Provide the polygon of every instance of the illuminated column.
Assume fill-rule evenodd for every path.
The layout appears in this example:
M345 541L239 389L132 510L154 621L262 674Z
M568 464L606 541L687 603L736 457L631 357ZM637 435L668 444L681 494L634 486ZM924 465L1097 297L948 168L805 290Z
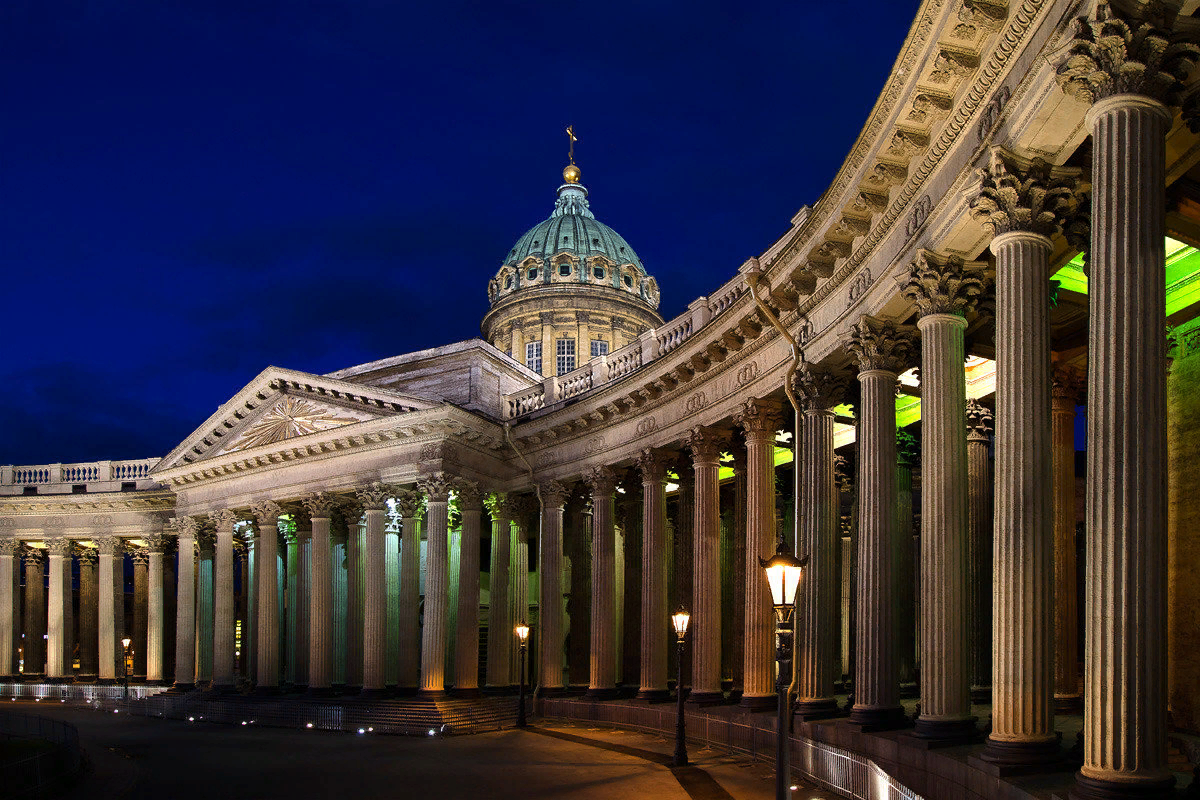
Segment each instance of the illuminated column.
M347 529L346 559L347 563L347 608L345 642L345 667L347 688L362 689L363 649L363 599L364 585L363 562L363 545L364 541L363 510L360 502L348 502L343 508Z
M24 675L38 675L44 673L46 664L46 649L44 636L46 629L46 604L44 581L45 554L42 550L30 547L26 549L23 557L25 569L24 644Z
M909 360L912 349L912 334L892 323L864 316L851 329L846 345L858 361L861 404L858 427L859 455L858 570L854 691L855 703L851 711L851 721L876 729L894 728L905 722L900 700L894 624L898 576L894 574L896 503L896 439L895 392L898 373Z
M300 565L299 548L299 538L297 533L284 531L283 536L286 556L284 560L286 576L284 580L285 594L283 618L286 626L284 633L284 655L283 674L285 683L294 685L296 681L296 667L299 650L297 640L298 616L298 602L297 590L299 582L298 570Z
M46 675L48 679L61 679L67 677L69 672L67 646L68 637L67 621L65 613L70 583L69 571L64 570L64 562L69 566L72 543L63 536L46 540L46 548L49 555L49 581Z
M178 539L178 567L176 613L176 650L174 687L178 690L188 690L195 686L195 539L198 527L197 521L189 516L171 520Z
M953 257L944 260L922 250L902 287L903 294L917 305L920 316L917 324L921 337L921 458L922 520L920 564L921 586L921 712L916 724L916 735L937 740L967 740L975 736L975 718L970 714L969 619L963 611L971 602L968 565L969 529L965 359L966 316L985 288L979 269Z
M13 538L0 539L0 678L9 678L17 673L15 657L17 634L14 615L12 611L16 605L17 598L16 591L19 584L14 579L15 554L19 543Z
M1075 460L1074 433L1077 400L1084 384L1083 376L1072 368L1056 367L1052 376L1052 423L1054 495L1055 648L1055 670L1054 693L1056 711L1077 713L1083 710L1083 699L1080 692L1078 668L1078 602L1077 598Z
M746 610L745 591L747 573L746 558L746 525L747 519L746 490L747 452L743 442L735 436L730 446L732 460L734 505L732 519L732 557L731 572L733 587L731 613L733 617L732 636L728 644L731 651L731 695L740 698L744 688L745 637L742 633L745 629Z
M363 557L364 585L363 606L364 614L363 657L363 692L381 692L385 687L386 617L385 554L384 515L389 490L379 482L375 482L365 489L357 491L365 510L366 522Z
M121 562L114 556L121 551L122 545L119 539L113 536L106 536L97 538L98 556L98 673L100 682L114 682L117 678L118 672L117 663L118 631L116 624L115 608L118 598L116 591L116 569Z
M744 600L745 604L743 669L744 687L740 704L744 707L758 709L770 708L776 704L775 679L774 615L765 575L759 559L768 559L776 550L776 533L774 470L774 441L779 422L779 405L770 401L752 398L743 403L733 420L744 430L746 446L746 503Z
M312 531L311 548L311 577L309 619L308 684L310 691L325 691L331 689L333 678L333 627L332 604L333 575L330 533L330 517L333 499L322 491L302 498L304 505L311 518Z
M237 614L241 623L240 640L235 640L235 668L240 677L248 679L253 675L252 666L252 654L254 650L253 624L254 604L252 553L252 536L249 530L244 529L234 539L236 572L240 579L241 590L238 595ZM170 566L169 558L165 563Z
M134 570L133 625L131 651L132 658L131 678L145 680L148 633L148 580L149 552L144 546L130 552Z
M164 680L163 657L165 610L163 556L169 544L169 538L160 534L146 537L148 559L147 618L147 637L145 645L146 657L146 678L148 682L160 683Z
M700 704L718 703L723 700L721 681L721 635L724 612L721 603L719 469L719 459L726 437L712 428L694 427L689 432L685 440L691 452L694 477L693 526L693 560L691 626L692 665L690 702Z
M233 540L234 536L234 526L239 519L233 511L227 509L209 514L216 529L216 545L214 559L213 675L212 686L214 690L232 689L234 685L234 643L235 631L233 570L234 566Z
M510 620L514 626L518 621L530 622L529 596L529 558L530 522L532 516L538 509L536 502L527 495L514 498L510 497L510 506L514 522L510 552L510 595L511 607ZM510 687L518 682L519 662L518 658L510 658Z
M459 568L459 582L457 612L457 631L455 653L455 676L454 685L457 692L478 694L479 680L478 655L479 651L480 551L480 517L482 506L478 484L461 479L455 485L462 517Z
M563 508L569 495L567 488L554 480L541 485L539 491L542 508L541 528L539 540L540 616L539 672L538 681L542 693L557 693L563 689L563 672L564 612L562 598L562 534Z
M448 499L451 483L441 472L418 482L419 489L427 496L427 547L424 616L421 651L421 693L435 695L443 693L446 652L449 602Z
M1024 765L1045 763L1058 757L1058 740L1053 727L1053 528L1050 397L1049 257L1053 249L1051 238L1068 208L1076 171L1063 171L1037 160L1030 164L996 150L972 205L972 211L995 235L990 246L996 262L996 506L994 542L993 697L992 729L983 758L1005 764Z
M80 598L79 629L80 677L87 680L94 680L98 674L98 594L97 573L98 559L97 550L78 545L75 553L78 558L80 567ZM4 607L2 598L3 592L3 565L0 563L0 608ZM0 649L3 648L3 634L0 630ZM0 675L3 675L3 663L0 659ZM0 619L0 627L4 623Z
M614 524L616 475L610 467L596 467L584 476L591 490L592 508L592 570L589 681L588 698L607 699L616 696L616 664L615 528Z
M510 617L510 571L511 507L505 495L499 494L490 497L487 503L492 520L490 592L486 687L492 688L508 687L512 684L509 677L513 623Z
M332 662L332 686L337 687L345 687L347 680L347 623L348 619L347 572L347 535L339 515L337 525L332 520L330 525L332 586L332 626L331 630L333 651Z
M842 399L847 381L845 377L817 368L807 367L796 373L796 389L803 402L804 412L800 449L801 462L796 466L799 479L797 556L809 559L797 596L796 639L797 644L796 671L798 680L796 713L803 719L816 719L833 715L837 710L834 688L836 665L836 642L839 576L838 563L840 504L834 473L833 409Z
M424 507L424 498L420 492L413 490L403 490L396 493L395 508L401 515L399 610L399 643L400 663L398 673L398 687L403 690L416 691L420 681L420 548L421 534L420 525Z
M667 626L670 622L667 607L667 553L665 522L665 484L667 463L663 454L653 450L642 450L636 460L642 476L643 496L642 598L641 613L641 659L639 699L648 700L664 699L668 696L667 679Z
M397 687L400 670L400 597L400 552L402 528L402 515L394 508L394 501L390 501L384 517L385 539L385 580L387 588L386 616L387 620L387 648L385 660L385 684L389 687Z
M288 611L289 633L289 651L291 658L291 680L296 687L307 687L308 683L310 607L310 592L311 520L308 516L306 508L294 515L296 526L294 549L289 547L288 569L289 577L289 601L295 601ZM294 578L294 595L291 584Z
M993 417L991 411L975 400L969 400L966 405L969 511L968 559L971 592L967 612L970 635L970 668L972 701L982 703L991 703L992 662L993 508L993 483L989 451Z
M265 500L254 504L252 511L257 520L258 544L256 548L257 618L257 690L269 692L278 689L280 675L278 565L278 518L284 512L276 502Z
M1167 536L1165 346L1165 141L1187 77L1200 55L1193 37L1162 27L1175 24L1174 15L1151 5L1143 18L1124 16L1106 3L1098 5L1094 20L1078 20L1068 55L1059 68L1059 83L1068 94L1091 104L1086 116L1093 142L1089 298L1086 531L1087 541L1084 719L1085 759L1072 793L1082 798L1172 796L1173 777L1167 763ZM1195 130L1197 105L1190 101L1185 112Z
M210 530L197 530L196 536L198 560L196 579L197 603L196 624L197 632L196 683L211 684L213 660L213 621L214 617L213 590L213 560L215 549L215 536Z

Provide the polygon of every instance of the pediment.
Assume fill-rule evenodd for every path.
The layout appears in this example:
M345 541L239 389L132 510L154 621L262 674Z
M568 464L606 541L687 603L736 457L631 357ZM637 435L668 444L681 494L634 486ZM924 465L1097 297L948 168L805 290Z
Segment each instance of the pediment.
M229 454L278 446L290 440L313 436L381 419L436 407L440 404L421 398L316 375L271 367L264 371L232 398L155 467L156 472Z

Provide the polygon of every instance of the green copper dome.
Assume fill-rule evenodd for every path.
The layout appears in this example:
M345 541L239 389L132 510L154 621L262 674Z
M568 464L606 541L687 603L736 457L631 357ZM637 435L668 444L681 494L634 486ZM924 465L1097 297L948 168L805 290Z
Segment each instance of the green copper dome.
M633 264L642 275L647 274L644 265L628 242L611 228L595 219L587 199L588 191L580 184L568 183L559 187L555 208L550 218L538 224L521 237L507 255L503 263L514 268L532 255L546 263L555 255L566 252L585 260L600 254L616 265Z

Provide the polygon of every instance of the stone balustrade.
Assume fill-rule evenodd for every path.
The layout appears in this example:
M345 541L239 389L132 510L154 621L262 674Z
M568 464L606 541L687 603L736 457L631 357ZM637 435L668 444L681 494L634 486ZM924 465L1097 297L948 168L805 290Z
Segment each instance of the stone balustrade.
M161 459L157 458L116 461L99 461L83 463L0 466L0 495L41 494L69 494L75 491L73 487L84 485L87 492L122 491L122 484L134 483L136 489L148 489L157 487L159 483L150 477L150 472Z

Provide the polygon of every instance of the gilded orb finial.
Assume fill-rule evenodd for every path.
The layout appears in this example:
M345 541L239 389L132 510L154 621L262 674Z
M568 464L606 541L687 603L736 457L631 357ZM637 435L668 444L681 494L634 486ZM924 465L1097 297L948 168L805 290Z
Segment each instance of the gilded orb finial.
M580 176L580 169L574 164L573 151L574 143L578 140L573 130L573 125L570 125L565 129L569 139L569 150L568 152L569 164L563 171L563 178L566 183L575 184L579 182Z

